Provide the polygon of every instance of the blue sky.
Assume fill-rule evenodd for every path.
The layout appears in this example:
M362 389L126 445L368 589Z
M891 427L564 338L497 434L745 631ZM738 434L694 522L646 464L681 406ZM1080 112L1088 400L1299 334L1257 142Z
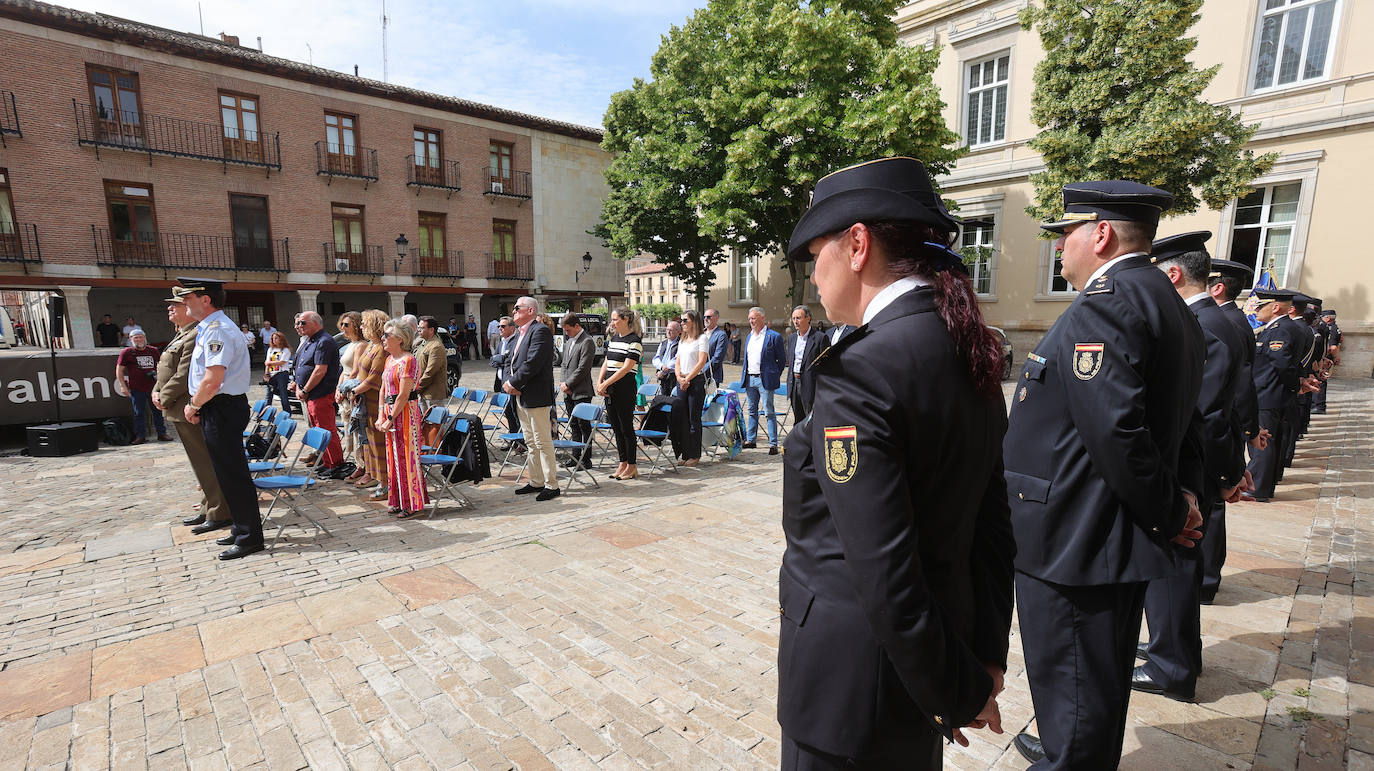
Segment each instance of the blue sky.
M635 77L648 77L649 59L672 24L681 24L703 0L387 0L390 82L584 125L599 126L611 93L629 87ZM255 46L259 35L266 53L351 73L355 63L363 76L382 79L381 0L336 0L308 3L297 0L201 0L205 34L214 36L222 31L239 36L241 44ZM54 0L57 4L114 15L181 31L200 32L196 0Z

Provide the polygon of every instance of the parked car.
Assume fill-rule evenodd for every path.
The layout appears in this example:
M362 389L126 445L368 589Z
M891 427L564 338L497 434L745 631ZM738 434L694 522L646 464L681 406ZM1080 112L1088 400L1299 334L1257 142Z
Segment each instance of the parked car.
M1013 347L1008 337L1001 328L994 326L988 326L998 337L1002 346L1003 356L1003 370L1001 374L1001 380L1007 380L1013 376Z

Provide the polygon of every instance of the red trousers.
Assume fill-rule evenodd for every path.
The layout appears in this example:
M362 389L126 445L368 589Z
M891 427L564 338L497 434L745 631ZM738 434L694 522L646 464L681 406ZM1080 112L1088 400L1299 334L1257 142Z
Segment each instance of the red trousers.
M333 392L326 395L306 402L306 409L312 426L322 428L328 431L330 435L329 442L323 453L322 466L333 468L343 462L343 453L340 439L336 426L336 415L335 398Z

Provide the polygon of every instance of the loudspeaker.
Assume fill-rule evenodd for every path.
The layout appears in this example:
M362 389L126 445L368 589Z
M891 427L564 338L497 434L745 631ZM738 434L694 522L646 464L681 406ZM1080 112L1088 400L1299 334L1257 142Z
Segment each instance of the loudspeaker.
M63 296L54 294L49 297L49 328L51 337L60 339L64 337L65 298Z
M27 442L29 454L34 457L63 457L86 452L93 452L97 450L102 431L99 423L65 422L61 423L32 426L27 427Z

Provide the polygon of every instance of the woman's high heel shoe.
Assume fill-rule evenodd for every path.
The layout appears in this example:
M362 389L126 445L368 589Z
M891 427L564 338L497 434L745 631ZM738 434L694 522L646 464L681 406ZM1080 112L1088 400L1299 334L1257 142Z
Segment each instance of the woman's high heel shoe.
M619 479L624 480L636 479L639 475L636 469L636 471L618 477Z

